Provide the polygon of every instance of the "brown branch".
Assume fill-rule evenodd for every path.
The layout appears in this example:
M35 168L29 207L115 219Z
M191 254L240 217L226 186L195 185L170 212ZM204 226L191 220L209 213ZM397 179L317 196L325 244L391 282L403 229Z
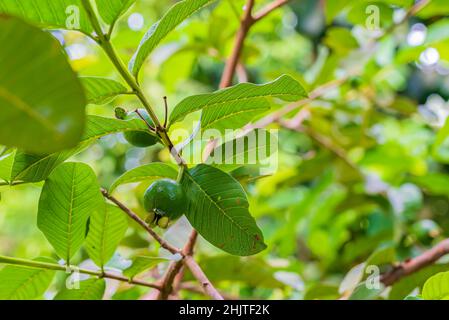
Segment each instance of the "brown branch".
M245 13L243 19L241 20L240 27L238 31L236 36L233 50L230 57L227 62L224 69L220 84L220 88L225 88L231 86L232 82L243 48L246 37L250 29L254 22L254 18L252 16L252 10L254 6L255 0L247 0L245 7Z
M146 230L163 248L167 250L173 254L181 253L181 250L173 246L168 243L163 239L143 220L139 216L117 199L113 196L109 194L107 190L103 189L101 191L103 196L115 204L124 212Z
M174 292L174 283L176 278L181 272L183 265L183 261L179 260L171 263L168 269L160 283L161 290L160 291L156 298L158 300L164 300L168 299L170 295ZM193 249L195 245L198 234L194 229L191 234L188 241L182 251L183 256L192 255L193 253ZM178 279L179 283L182 279Z
M184 260L184 264L189 268L193 275L200 283L205 293L211 297L216 300L224 300L224 299L221 295L215 288L204 273L200 267L193 258L193 257L189 255L190 256L186 256Z
M401 279L422 269L437 262L440 258L448 254L449 254L449 239L445 239L434 247L424 252L420 255L414 258L405 261L394 267L391 271L386 273L381 276L381 282L386 286L390 286L395 283Z
M278 0L269 4L254 15L254 21L256 22L262 19L278 8L288 3L291 0Z

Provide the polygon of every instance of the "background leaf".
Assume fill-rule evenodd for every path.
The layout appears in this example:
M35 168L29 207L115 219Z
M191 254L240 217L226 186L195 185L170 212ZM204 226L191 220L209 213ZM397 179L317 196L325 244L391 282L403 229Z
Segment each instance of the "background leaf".
M150 164L138 167L131 170L125 173L116 180L110 188L111 193L119 186L123 184L139 182L146 181L150 181L162 178L176 179L178 174L177 170L172 166L168 164L162 163L150 163Z
M99 105L108 103L112 101L115 97L121 94L126 94L128 91L125 86L118 82L114 80L106 78L92 77L81 77L80 80L85 90L86 96L88 103L97 104Z
M129 64L129 70L137 77L138 74L145 60L160 42L182 22L198 10L215 0L183 0L185 1L180 1L170 8L168 12L163 16L161 20L154 24L145 35L140 44L135 54Z
M103 208L104 202L96 176L92 169L88 165L81 163L64 163L55 169L45 182L39 201L38 218L38 226L55 249L56 253L68 263L81 246L86 235L87 221L91 214L97 210Z
M96 210L91 214L89 226L89 230L85 245L88 255L99 267L103 268L112 257L115 251L125 234L128 227L127 217L120 209L113 205L105 203L104 208Z
M9 265L0 270L0 300L29 300L39 298L41 298L49 286L53 279L56 271L27 267ZM52 259L44 258L39 258L35 261L54 262Z
M0 46L9 49L0 51L0 107L2 111L0 130L0 143L5 145L18 147L33 153L41 154L50 153L75 146L81 138L85 120L85 107L86 103L81 84L66 59L57 40L48 34L15 18L0 15Z
M63 289L55 296L54 300L101 300L105 292L106 284L105 279L89 279L80 282L80 289L74 289L70 290L66 288Z
M254 219L250 214L248 210L249 205L244 191L240 184L232 177L216 168L205 165L199 165L184 175L183 182L183 186L188 198L188 205L186 215L192 225L204 238L215 246L231 254L243 256L253 255L267 248L263 241L263 236Z

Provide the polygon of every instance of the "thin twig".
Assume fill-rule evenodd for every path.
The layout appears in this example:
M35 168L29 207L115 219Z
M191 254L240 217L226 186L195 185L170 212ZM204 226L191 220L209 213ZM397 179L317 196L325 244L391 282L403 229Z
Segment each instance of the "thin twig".
M390 286L406 276L414 273L426 267L435 263L442 257L449 254L449 239L445 239L432 248L424 252L420 255L414 258L405 261L396 266L390 271L386 273L381 276L381 282L386 286Z

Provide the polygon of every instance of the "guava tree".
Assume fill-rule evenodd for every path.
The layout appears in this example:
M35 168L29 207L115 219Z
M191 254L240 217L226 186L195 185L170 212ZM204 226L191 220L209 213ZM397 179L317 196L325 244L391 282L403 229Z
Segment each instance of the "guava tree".
M448 202L445 170L447 125L436 126L423 116L429 92L420 82L416 62L438 74L443 97L447 50L448 6L442 1L383 0L379 1L246 1L182 0L173 4L140 0L0 0L0 146L0 178L7 197L18 190L38 190L37 217L34 223L53 249L49 257L16 257L0 253L0 298L29 299L39 298L76 299L129 298L168 299L187 292L186 297L232 298L234 283L246 283L240 294L245 297L280 297L373 299L390 292L390 298L404 298L418 288L420 295L413 298L439 299L449 296L449 287L435 285L446 275L447 264L435 263L449 251L447 240L442 241L446 225L432 211L435 205ZM247 142L260 128L281 130L276 140L268 133L269 142L258 140L254 146ZM151 5L154 22L144 34L139 33L146 15L134 13ZM260 167L273 153L277 158L276 169L266 174ZM135 164L120 165L124 150L133 150ZM112 159L113 170L100 167L103 159ZM189 127L188 136L178 137L178 129ZM426 27L427 35L421 42L418 28ZM231 285L222 291L217 285L230 280ZM90 50L90 60L76 57ZM194 256L200 238L202 251ZM239 135L230 137L225 134L237 130ZM117 284L112 294L105 288Z

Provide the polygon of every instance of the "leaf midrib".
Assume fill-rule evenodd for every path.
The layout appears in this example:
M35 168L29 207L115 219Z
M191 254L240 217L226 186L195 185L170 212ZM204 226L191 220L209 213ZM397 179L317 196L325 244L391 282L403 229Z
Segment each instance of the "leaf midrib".
M68 233L68 237L67 242L68 240L67 251L67 264L70 265L70 257L72 241L72 234L71 236L72 224L73 204L74 197L75 183L75 176L76 168L74 168L72 172L72 178L71 195L70 199L69 216L68 227L67 225Z
M236 226L247 235L250 239L252 238L252 234L251 234L244 229L230 216L213 200L210 196L201 186L201 185L196 182L190 174L186 174L185 176L186 176L199 188L214 205L219 211L223 213L223 214L230 222Z

